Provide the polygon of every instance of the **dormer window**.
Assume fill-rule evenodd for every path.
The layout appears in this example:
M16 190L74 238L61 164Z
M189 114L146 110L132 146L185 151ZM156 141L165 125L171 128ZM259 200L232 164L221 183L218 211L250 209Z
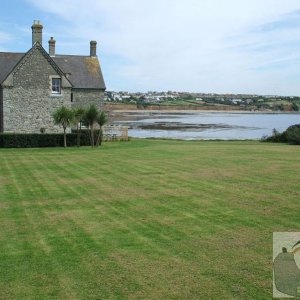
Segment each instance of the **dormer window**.
M59 78L52 78L52 94L61 94L61 79Z

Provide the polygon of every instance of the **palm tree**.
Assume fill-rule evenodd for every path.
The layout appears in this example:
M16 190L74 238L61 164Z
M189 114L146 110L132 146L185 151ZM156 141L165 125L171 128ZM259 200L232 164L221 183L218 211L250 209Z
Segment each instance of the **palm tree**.
M97 141L97 146L101 146L103 138L103 125L105 125L107 123L108 119L107 114L106 116L105 112L101 111L99 114L98 118L97 119L97 123L98 123L100 127L98 136Z
M81 129L82 122L85 112L85 110L83 108L79 107L80 108L75 108L74 110L75 122L77 126L77 145L78 147L80 146L81 132L82 134Z
M91 105L85 112L84 117L85 120L88 124L90 129L90 133L91 145L93 147L95 146L94 131L94 127L97 122L98 116L99 116L99 112L95 105Z
M62 106L62 107L56 110L53 114L54 123L63 127L64 133L64 145L65 149L67 147L66 136L66 128L70 126L71 126L72 123L74 119L74 112L70 109L64 106Z

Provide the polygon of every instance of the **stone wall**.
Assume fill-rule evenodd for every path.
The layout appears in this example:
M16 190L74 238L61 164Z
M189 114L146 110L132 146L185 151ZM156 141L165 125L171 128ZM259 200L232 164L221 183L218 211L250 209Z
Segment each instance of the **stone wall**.
M99 109L103 109L103 105L104 91L96 89L73 89L72 91L73 95L73 99L72 106L75 107L79 107L86 108L93 104L94 105Z
M3 87L3 103L4 125L4 132L33 133L39 133L43 127L46 133L63 132L61 127L54 125L52 115L55 110L62 106L71 107L71 86L64 86L64 80L62 80L62 87L61 94L52 94L51 87L51 76L60 76L52 66L39 49L34 49L30 55L23 60L13 75L13 82L12 86Z
M3 90L0 86L0 132L3 132Z

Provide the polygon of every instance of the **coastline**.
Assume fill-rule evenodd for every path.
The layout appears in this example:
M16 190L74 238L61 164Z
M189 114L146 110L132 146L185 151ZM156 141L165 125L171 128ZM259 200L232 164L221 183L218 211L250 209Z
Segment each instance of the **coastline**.
M150 105L143 108L139 108L135 105L131 104L122 104L104 103L104 110L110 113L123 115L122 114L130 113L130 114L134 113L142 115L153 114L188 114L211 113L218 113L241 114L300 114L300 111L291 111L287 110L283 111L275 111L266 109L264 110L256 110L242 109L239 107L222 105L202 106L182 105L178 105L174 106L168 105L161 106L157 105Z
M192 110L131 110L118 110L110 111L109 117L112 124L127 126L130 131L131 136L141 138L154 137L161 138L198 139L259 139L263 136L272 134L272 130L275 128L279 131L283 131L289 126L300 122L300 112L264 111L227 111L212 110L208 111ZM275 123L271 120L285 120L283 126L281 122L276 121Z
M187 110L151 110L143 109L145 110L137 109L113 109L115 110L110 110L111 113L121 114L126 113L137 113L146 115L147 114L189 114L210 113L216 113L235 114L288 114L299 114L300 116L300 112L294 111L260 111L238 110Z

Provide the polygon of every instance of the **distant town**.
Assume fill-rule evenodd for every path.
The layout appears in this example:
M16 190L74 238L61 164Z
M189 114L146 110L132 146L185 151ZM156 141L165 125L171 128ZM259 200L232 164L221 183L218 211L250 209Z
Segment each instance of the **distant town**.
M164 92L150 91L146 93L134 92L136 93L126 92L121 92L107 91L105 93L104 100L107 105L126 104L139 109L144 109L156 107L170 109L174 108L183 109L194 109L239 110L262 111L299 111L300 105L300 97L296 96L284 96L264 95L242 94L225 94L177 92L172 91Z

